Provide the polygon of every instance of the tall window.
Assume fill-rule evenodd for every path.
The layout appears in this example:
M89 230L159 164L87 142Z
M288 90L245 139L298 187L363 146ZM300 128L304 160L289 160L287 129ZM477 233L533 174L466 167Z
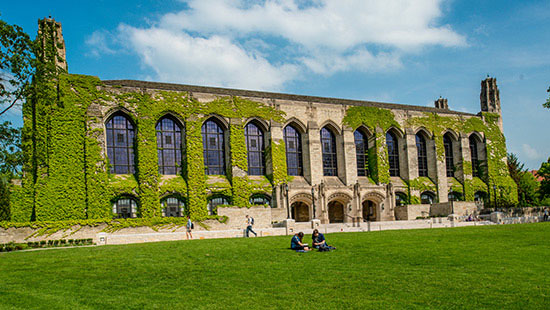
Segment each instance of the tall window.
M399 166L399 159L398 142L396 137L393 133L389 132L386 135L386 141L388 152L388 156L389 168L390 176L398 176L400 175Z
M264 134L262 130L254 123L251 122L246 125L245 130L246 145L247 149L248 167L248 175L265 175L265 165L264 152L265 148L264 143Z
M159 174L172 175L181 173L182 154L182 128L176 121L168 117L164 117L156 124L156 132L157 142L158 158Z
M425 139L422 134L418 133L416 136L417 157L418 159L418 172L419 176L424 176L424 177L428 176L428 175L427 152Z
M424 204L433 204L435 200L435 196L433 193L429 192L423 192L421 195L421 203Z
M295 176L303 176L302 148L301 139L301 135L297 129L291 125L287 125L284 130L284 137L286 150L287 170L288 175Z
M476 137L472 134L469 138L469 142L471 155L472 170L474 178L475 177L480 177L479 164L478 148L477 146L478 142Z
M135 133L133 125L127 116L121 113L116 113L106 122L107 154L110 165L110 172L114 174L134 174L134 141Z
M255 194L251 196L250 195L249 201L251 205L271 205L271 201L270 197L264 194Z
M161 202L162 208L162 215L166 217L182 217L184 216L185 206L183 201L182 200L175 197L168 197Z
M205 171L206 175L225 175L225 169L224 132L221 125L215 119L208 119L202 126L203 148Z
M354 137L356 150L357 172L357 176L369 176L368 165L368 139L366 135L359 130L354 131Z
M337 176L338 172L337 169L337 165L336 142L335 135L330 130L325 127L324 126L321 130L322 157L323 159L323 171L325 176Z
M445 155L446 167L446 173L447 177L454 177L454 157L452 140L448 133L443 136L443 138Z
M211 196L208 200L207 207L209 215L213 215L217 214L217 209L219 205L229 205L230 201L228 197L221 195L214 195L216 196Z
M133 218L137 217L137 204L135 200L131 198L118 198L113 205L113 213L115 218Z

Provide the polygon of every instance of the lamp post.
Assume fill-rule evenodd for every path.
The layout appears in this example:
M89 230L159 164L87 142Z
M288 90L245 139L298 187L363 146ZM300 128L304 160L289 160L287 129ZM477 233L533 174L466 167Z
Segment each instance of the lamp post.
M496 190L497 186L495 185L493 185L493 192L494 190L493 194L494 192L493 198L493 202L495 210L496 212L497 210L497 201Z
M284 188L286 200L287 214L287 219L290 219L290 209L288 193L289 191L289 187L287 183L284 183Z
M315 197L315 189L313 185L311 189L312 201L313 215L313 219L316 219L316 214Z

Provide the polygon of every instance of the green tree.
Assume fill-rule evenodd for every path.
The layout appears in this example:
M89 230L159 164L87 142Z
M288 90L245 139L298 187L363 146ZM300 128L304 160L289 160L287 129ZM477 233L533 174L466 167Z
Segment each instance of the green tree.
M11 179L17 176L21 173L21 168L23 159L20 147L20 129L12 128L10 122L0 123L0 221L10 219L10 214L9 201L10 203L9 188Z
M27 97L30 90L30 85L36 68L35 43L23 29L16 25L10 25L0 19L0 115L4 114L10 109Z
M546 108L549 108L550 110L550 95L549 96L549 97L545 103L542 105ZM549 87L547 91L550 94L550 87Z
M508 153L508 168L510 175L517 185L518 195L519 202L520 206L533 206L539 204L539 195L538 191L539 187L539 183L532 174L525 169L523 163L521 163L516 155L512 153Z
M539 192L541 199L546 200L550 200L550 158L548 158L547 162L543 162L537 173L539 176L543 178L540 185Z

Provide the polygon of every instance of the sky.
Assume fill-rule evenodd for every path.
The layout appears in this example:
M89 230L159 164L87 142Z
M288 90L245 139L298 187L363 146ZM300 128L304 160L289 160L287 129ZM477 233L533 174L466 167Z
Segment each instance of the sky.
M507 148L531 169L537 169L550 155L550 110L542 107L548 96L550 81L550 1L471 0L257 0L170 0L24 1L4 2L0 8L0 19L20 26L33 37L37 34L37 19L50 16L62 23L70 73L98 76L102 79L131 79L290 93L295 94L388 102L432 107L434 100L441 96L447 99L452 110L474 113L480 112L480 82L489 75L496 78L499 86ZM0 118L22 127L21 109L15 109Z

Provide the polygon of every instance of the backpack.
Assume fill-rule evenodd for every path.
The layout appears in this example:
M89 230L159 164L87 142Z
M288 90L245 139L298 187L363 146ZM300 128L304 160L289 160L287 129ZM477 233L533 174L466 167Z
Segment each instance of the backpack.
M194 223L191 223L191 229L194 229Z
M254 219L255 218L251 217L251 224L254 225Z

